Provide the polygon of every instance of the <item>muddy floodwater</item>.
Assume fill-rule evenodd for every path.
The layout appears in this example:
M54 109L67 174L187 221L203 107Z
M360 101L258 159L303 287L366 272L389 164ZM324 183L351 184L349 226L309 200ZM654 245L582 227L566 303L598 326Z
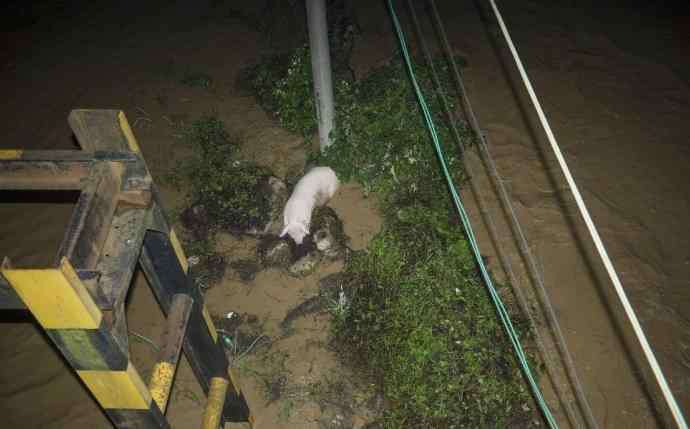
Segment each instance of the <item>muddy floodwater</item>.
M623 10L601 2L570 3L539 1L504 3L503 14L552 126L632 304L683 411L690 414L690 229L687 222L690 211L690 61L687 6L661 8L639 2ZM235 86L241 68L280 47L281 39L267 36L262 26L236 11L254 11L253 2L151 2L130 6L92 4L51 9L5 27L0 55L0 149L76 149L66 118L71 108L121 108L129 119L155 180L161 184L165 206L178 209L183 197L161 180L185 153L176 142L177 127L211 111L246 142L241 155L268 167L281 178L304 166L306 154L302 138L284 130L258 106L255 99ZM483 22L474 2L438 1L453 48L467 60L466 87L537 261L596 418L602 428L663 428L665 412L655 413L653 403L660 398L654 386L647 387L648 369L588 237L540 127L496 33ZM305 398L320 379L355 379L327 346L329 317L321 311L294 320L288 336L279 327L289 310L318 292L319 280L342 269L342 261L325 263L312 275L296 279L279 270L262 270L249 282L229 270L206 294L209 311L218 318L232 311L245 314L269 340L259 342L238 372L258 429L275 428L363 427L370 417L365 410L377 404L335 408ZM111 427L103 413L29 317L14 313L2 316L0 339L0 414L7 428ZM51 262L74 204L74 195L58 195L33 204L14 194L0 191L0 256L8 255L19 266L41 266ZM357 77L392 58L395 41L383 2L354 1L360 32L352 53L352 69ZM375 201L354 184L344 184L330 203L342 221L353 248L362 250L381 226ZM174 428L197 427L205 400L184 358L167 413ZM127 311L130 330L149 338L160 338L164 321L142 275L135 277ZM216 249L232 261L253 254L255 241L222 235ZM477 228L480 245L495 270L500 268L471 194L464 197ZM131 341L132 359L146 379L156 354L146 341ZM202 72L214 79L209 89L179 83L186 72ZM277 383L285 383L279 395L270 396ZM270 343L271 354L260 353Z

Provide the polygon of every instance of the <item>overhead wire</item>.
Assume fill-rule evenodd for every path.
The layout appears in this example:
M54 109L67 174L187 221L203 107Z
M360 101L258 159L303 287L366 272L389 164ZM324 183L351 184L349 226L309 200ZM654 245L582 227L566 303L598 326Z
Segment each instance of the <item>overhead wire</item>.
M502 179L489 152L485 137L480 127L470 101L460 72L452 52L435 0L429 0L433 22L448 62L469 123L477 139L477 147L482 160L486 166L493 185L497 191L501 205L508 215L510 227L517 241L518 247L526 263L527 271L534 286L539 300L543 308L547 322L554 336L554 341L561 357L568 378L573 388L578 405L587 426L594 429L599 428L577 373L572 356L568 348L562 331L535 260ZM499 255L509 277L515 278L507 258L500 256L501 252L499 249ZM566 400L566 412L572 424L577 425L576 419L569 403ZM518 301L527 300L514 282L515 288ZM554 379L554 385L559 396L563 400L562 393ZM540 336L536 335L537 345L541 352ZM531 318L529 310L526 315ZM497 244L497 250L501 247Z
M494 0L488 0L517 67L518 71L544 130L550 145L573 196L600 258L613 285L617 296L622 305L629 322L646 358L676 425L681 429L687 429L687 424L653 351L640 324L636 314L630 303L616 271L572 175L530 81L500 12Z
M432 116L424 97L418 84L402 30L391 0L387 2L401 50L415 94L423 113L426 124L433 142L434 148L456 209L460 217L482 278L510 341L523 373L527 380L533 395L545 420L550 428L559 428L557 423L544 399L540 389L531 370L518 336L512 324L510 317L497 292L481 256L477 242L466 212L459 196L453 180L449 171Z

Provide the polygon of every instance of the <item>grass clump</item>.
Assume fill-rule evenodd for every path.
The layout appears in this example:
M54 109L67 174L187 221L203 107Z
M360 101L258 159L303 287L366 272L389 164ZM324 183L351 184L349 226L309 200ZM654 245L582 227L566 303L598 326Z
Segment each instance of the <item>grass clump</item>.
M198 216L206 229L211 232L220 228L232 231L248 229L266 222L269 215L269 194L262 191L269 174L268 170L255 164L240 160L237 155L240 144L239 139L231 137L227 132L221 120L209 114L195 121L183 131L183 139L192 149L192 156L179 163L170 176L171 181L179 190L183 181L186 185L186 198L189 206L203 206L203 215Z
M306 45L289 52L265 58L257 64L244 69L240 78L241 84L253 92L261 106L276 117L284 128L308 138L317 128L315 104L313 97L313 89L310 51ZM337 98L346 97L350 86L351 80L346 71L338 71L335 77L334 88Z
M394 60L358 81L338 80L336 84L336 128L332 137L335 143L323 154L314 154L315 162L333 167L342 181L356 180L378 196L385 225L366 250L353 255L346 268L358 292L350 304L334 318L334 339L341 354L374 377L389 405L380 422L384 427L428 428L529 426L531 401L510 346L480 277L462 227L450 201L448 190L403 64ZM304 74L288 75L289 86L280 82L261 89L279 106L285 106L282 97L308 105L311 98L311 81ZM455 184L463 184L464 176L459 151L444 120L437 115L434 119ZM415 70L432 112L441 113L440 98L432 89L428 66L416 63ZM274 112L294 130L305 130L315 126L314 115L291 116L291 110L278 107ZM459 129L463 146L471 144L472 139L466 125L461 120L451 119ZM440 61L435 65L444 77L448 71L446 64ZM517 316L513 323L520 328L525 324ZM295 65L289 61L282 65L288 70ZM444 78L444 88L450 88L448 79ZM304 57L305 50L294 53Z
M257 64L244 70L241 77L241 82L253 92L262 108L276 116L283 127L305 137L309 136L317 127L315 106L312 94L312 78L309 51L307 47L302 47L290 52L265 58Z

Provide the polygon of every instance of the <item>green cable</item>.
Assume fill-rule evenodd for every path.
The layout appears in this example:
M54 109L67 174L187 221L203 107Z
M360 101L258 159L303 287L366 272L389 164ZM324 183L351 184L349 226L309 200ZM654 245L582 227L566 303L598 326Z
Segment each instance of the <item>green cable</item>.
M435 150L438 158L455 206L460 216L482 276L508 336L522 368L523 373L528 381L534 396L547 422L551 428L559 428L547 405L530 369L526 356L510 319L509 315L496 290L484 264L470 223L447 166L445 158L430 111L418 84L412 63L410 59L403 32L393 7L392 0L386 0L389 9L411 81L418 101L423 113L426 124L432 138Z

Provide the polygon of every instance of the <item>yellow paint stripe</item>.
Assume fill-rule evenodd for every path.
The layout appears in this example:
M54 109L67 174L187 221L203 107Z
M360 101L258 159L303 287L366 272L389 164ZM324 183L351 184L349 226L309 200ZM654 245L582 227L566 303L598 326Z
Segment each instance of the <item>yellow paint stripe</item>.
M201 429L215 429L219 427L222 413L229 383L226 379L218 377L213 377L210 384L207 402L202 419Z
M146 386L130 361L126 371L101 371L79 370L76 372L100 404L103 409L149 409L152 398Z
M184 272L187 273L188 271L188 262L184 251L176 234L174 229L171 228L169 236L171 242L179 262L182 267Z
M203 305L202 312L203 317L205 321L210 334L215 344L218 342L218 334L215 327L212 319L205 305Z
M164 413L167 406L169 396L172 386L175 369L175 365L168 362L159 362L155 364L149 385L150 392L153 399L157 404L162 413Z
M23 153L23 150L0 150L0 160L7 160L20 159Z
M1 272L42 326L46 329L98 329L102 318L102 313L79 278L68 260L64 256L58 269L15 269L3 268Z
M136 139L126 118L124 112L120 111L118 114L118 119L120 127L127 141L129 147L131 151L139 153L140 149Z

